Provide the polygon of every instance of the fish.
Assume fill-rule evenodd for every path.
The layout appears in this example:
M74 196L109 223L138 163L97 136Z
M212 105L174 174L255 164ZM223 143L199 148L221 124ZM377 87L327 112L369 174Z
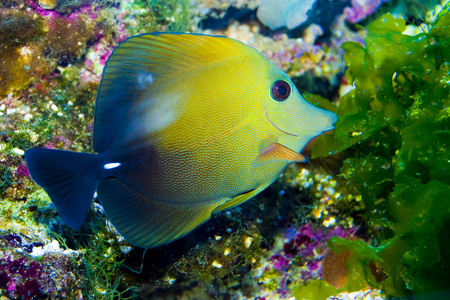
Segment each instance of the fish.
M82 226L92 203L95 192L108 218L121 235L133 245L144 248L151 248L166 244L184 236L208 220L211 215L238 205L250 199L268 187L290 163L308 161L300 152L311 139L334 128L337 117L334 113L319 108L305 101L290 78L257 50L239 41L222 36L187 33L149 33L128 38L115 48L106 63L98 91L94 110L93 153L80 153L56 149L33 148L26 151L25 158L32 179L46 191L66 225L76 230Z

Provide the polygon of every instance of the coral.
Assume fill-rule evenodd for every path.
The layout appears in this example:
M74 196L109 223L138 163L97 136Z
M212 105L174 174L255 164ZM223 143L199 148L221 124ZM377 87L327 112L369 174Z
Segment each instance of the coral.
M32 78L38 77L39 75L50 71L50 67L41 62L27 44L30 40L42 38L43 33L41 29L42 25L42 21L38 19L34 19L32 13L15 10L6 10L2 9L0 12L0 30L2 34L0 38L0 44L5 46L0 47L0 56L2 59L0 63L0 96L5 96L13 88L19 89L25 86L30 82Z
M283 27L287 27L288 29L292 29L300 25L307 20L308 16L307 17L308 12L312 9L316 1L317 0L306 0L308 1L301 0L297 1L287 0L274 1L268 0L261 0L260 5L257 11L257 17L263 24L273 30Z
M446 4L433 23L428 24L425 32L412 36L401 34L406 28L404 20L394 18L387 13L369 25L364 47L358 43L350 42L343 44L347 67L346 78L355 88L342 97L337 112L339 119L333 134L320 137L313 149L313 157L324 156L340 152L346 157L341 168L341 176L348 181L349 192L359 192L365 205L366 234L377 247L363 247L362 242L341 240L340 245L358 255L350 256L347 268L357 268L359 273L372 275L355 277L350 281L356 289L367 285L382 289L385 294L396 296L425 293L448 288L445 283L450 281L448 273L450 252L446 227L450 224L447 196L450 192L450 180L448 169L450 158L448 130L450 117L448 110L450 102L448 69L450 37L448 33L450 4ZM377 276L369 272L371 263L376 265ZM323 282L313 284L325 286ZM328 292L335 291L327 287Z
M41 294L41 285L37 282L36 278L42 275L42 266L34 261L28 264L23 257L13 260L9 257L0 259L0 269L2 280L2 287L8 291L9 296L13 297L16 295L28 300L33 297ZM21 279L26 278L28 279Z
M342 226L345 228L352 228L355 224L352 214L358 211L365 207L360 195L356 192L352 194L347 189L345 182L338 177L334 177L330 175L326 175L326 172L317 168L314 173L304 168L295 176L294 181L299 185L300 189L307 189L313 195L315 200L311 208L310 214L311 222L320 223L325 227ZM323 98L307 94L305 98L309 101L318 104Z
M221 1L213 0L197 0L194 7L192 8L194 16L194 19L199 19L202 24L207 20L209 20L213 22L222 19L224 19L229 16L231 20L232 19L240 18L247 15L249 11L253 11L260 4L260 0L219 0ZM242 12L247 12L243 15ZM216 22L220 24L222 22ZM200 27L204 27L201 24Z
M25 254L33 252L34 249L42 246L42 244L35 242L28 244L21 236L10 233L0 237L0 244L2 247L0 262L0 288L4 290L4 295L16 299L31 299L36 296L43 297L50 297L54 299L63 299L69 296L73 299L81 297L80 282L76 280L73 274L74 261L67 256L62 254L42 254L37 261ZM23 253L22 255L17 253Z
M0 57L8 59L2 59L0 63L0 96L5 96L10 93L18 92L27 87L28 83L38 81L44 77L50 76L71 64L77 64L83 57L87 48L93 44L108 45L106 49L100 47L103 52L100 57L110 51L128 36L144 32L163 31L183 31L196 28L191 20L190 6L189 1L184 0L160 1L144 1L124 2L120 5L111 7L109 1L102 1L90 3L86 1L58 1L55 9L45 9L41 6L55 6L55 1L38 2L29 1L25 4L18 6L12 5L3 7L0 11L0 29L3 34L0 38L0 43L6 47L0 47ZM115 25L113 20L117 18L121 20L123 24ZM106 54L102 60L108 59ZM57 65L59 70L54 70Z
M102 28L94 25L103 23L102 17L93 13L94 8L87 8L73 13L66 17L55 13L49 14L31 10L28 5L7 7L0 10L1 26L2 35L0 43L7 46L0 49L0 57L8 58L2 60L0 67L0 86L1 96L23 89L28 83L49 75L54 71L55 65L64 66L76 62L77 57L83 54L87 44L91 42L97 38L96 33ZM33 1L29 1L31 8L37 8Z
M143 259L142 254L136 251L131 252L124 264L133 269L123 279L138 283L140 297L152 299L165 299L173 297L181 297L194 292L193 287L198 287L207 298L222 298L233 293L253 294L251 288L253 281L248 272L259 266L264 254L262 246L264 242L256 224L252 224L248 221L243 221L240 213L223 213L216 215L207 223L189 235L168 245L153 249L148 249ZM196 298L195 294L189 296ZM135 259L129 259L136 255Z
M0 240L3 244L4 241L6 245L3 245L9 247L14 247L14 248L19 246L22 245L22 238L19 236L9 233L9 234L1 236L0 235Z
M8 290L8 297L30 297L34 295L45 296L55 299L75 299L87 295L95 299L102 299L106 297L115 297L115 299L128 299L133 297L132 288L119 286L123 275L119 270L122 266L124 254L121 250L116 233L105 227L105 214L95 209L95 213L91 212L88 217L89 226L82 228L81 232L75 233L71 231L61 232L69 239L66 239L55 233L52 234L58 239L45 244L34 242L28 237L11 233L0 236L0 247L2 247L0 265L0 287ZM75 243L74 248L79 250L71 250L65 242L69 240Z
M337 227L328 229L324 227L307 225L303 225L297 228L291 226L286 229L284 236L282 249L273 253L264 265L263 263L264 275L257 279L262 284L269 285L277 290L280 295L290 295L288 284L297 280L305 281L320 276L322 261L326 248L327 241L332 237L346 237L354 235L354 230L344 230L340 227ZM269 278L276 274L277 282Z
M353 6L344 8L345 18L351 22L356 23L364 19L368 16L372 14L383 2L387 2L389 0L351 0L351 5Z
M317 77L325 77L335 85L337 82L336 74L343 72L344 66L339 59L340 52L336 49L329 49L315 44L315 37L313 37L311 42L307 43L300 39L290 39L285 35L279 35L274 37L275 43L262 49L263 54L271 60L280 68L286 71L294 79L302 75L307 74ZM306 30L306 34L310 33Z

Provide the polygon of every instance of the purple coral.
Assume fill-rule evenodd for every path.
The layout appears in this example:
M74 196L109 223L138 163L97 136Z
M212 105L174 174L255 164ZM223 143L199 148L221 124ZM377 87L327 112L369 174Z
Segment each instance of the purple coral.
M354 229L349 230L345 230L339 226L325 233L323 229L319 228L320 229L313 228L309 225L305 225L300 227L294 232L290 229L285 233L285 237L288 241L284 245L284 250L285 254L289 255L293 255L297 254L303 257L307 257L314 256L314 251L318 248L324 249L328 239L334 236L343 237L349 236L354 233Z
M35 12L41 16L46 17L49 19L61 17L63 17L63 15L53 10L49 10L45 9L37 4L35 1L31 0L27 0L26 3L33 8ZM82 8L77 11L72 13L66 18L70 21L72 21L77 18L80 13L86 13L86 12L90 15L92 19L95 19L97 15L95 14L89 6L89 2L87 2L80 6Z
M20 259L14 260L10 263L9 270L10 274L16 274L25 275L25 268L24 264L25 262L25 258L21 257Z
M26 165L19 165L16 170L16 174L22 177L26 177L30 175L28 169Z
M43 268L39 263L33 261L29 264L23 256L17 259L12 259L11 257L7 257L0 259L0 287L7 291L6 295L15 298L19 297L22 299L28 300L35 296L41 295L41 286L36 279L41 275Z
M40 274L42 270L42 266L37 263L38 262L32 261L34 262L31 262L25 274L26 277L31 278L37 278Z
M326 248L326 244L329 239L334 236L343 237L347 237L355 233L355 229L344 230L343 228L338 226L332 230L321 228L315 228L307 224L296 229L292 226L287 228L284 236L285 242L283 246L283 250L279 251L269 259L274 270L281 272L282 278L279 288L279 293L284 293L286 288L285 284L286 280L291 274L290 269L291 265L296 265L291 262L297 259L301 259L302 265L306 267L300 271L300 275L303 280L311 279L317 276L320 271L320 266L323 255L322 255Z
M298 254L304 257L312 256L314 250L323 239L323 234L322 230L316 230L312 229L310 225L306 225L298 228L295 233L289 232L284 237L290 240L284 244L284 249L285 253L289 256L293 256Z
M30 280L32 281L26 281L23 285L19 286L18 291L19 295L24 299L27 300L31 299L33 297L41 294L41 287L39 283L35 280Z
M100 64L102 65L106 65L106 61L107 61L112 52L113 51L106 51L100 58Z
M282 271L286 270L289 267L290 261L283 256L278 254L271 257L271 261L273 262L273 266L275 270Z
M22 239L20 236L10 233L7 235L0 236L0 240L4 240L6 242L7 246L15 248L20 247L22 244Z
M383 2L387 2L389 0L353 0L351 1L352 7L348 7L344 8L344 12L346 16L346 19L353 23L356 23L364 19L375 11Z
M3 269L3 265L0 264L0 287L7 287L8 289L8 285L10 282L11 281L9 276L8 275Z

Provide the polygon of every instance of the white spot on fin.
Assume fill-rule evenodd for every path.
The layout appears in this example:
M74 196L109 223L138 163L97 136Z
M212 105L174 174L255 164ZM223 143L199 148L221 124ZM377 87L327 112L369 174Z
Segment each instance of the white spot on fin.
M154 80L153 75L152 73L144 71L140 72L139 72L137 76L137 85L138 89L142 90L146 88L148 85L152 84Z
M116 168L120 166L122 164L118 162L113 162L115 163L108 163L103 166L105 170L106 169L107 170Z

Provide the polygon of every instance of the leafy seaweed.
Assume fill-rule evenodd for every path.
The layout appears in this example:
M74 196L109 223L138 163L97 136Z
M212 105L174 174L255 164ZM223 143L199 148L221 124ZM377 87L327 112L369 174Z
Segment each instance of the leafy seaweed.
M342 251L351 251L347 264L348 274L345 286L339 288L332 285L324 280L316 280L304 286L300 285L294 288L293 293L297 299L307 299L324 300L333 295L346 291L353 292L364 288L369 284L376 285L376 278L372 272L370 262L373 261L379 262L383 260L377 254L383 247L376 248L368 246L367 244L359 240L348 240L336 237L333 237L327 241L329 249L338 254Z
M323 298L344 290L351 291L366 285L382 289L385 294L395 296L427 293L448 288L450 280L450 233L447 229L450 225L450 64L450 4L447 4L426 31L411 37L402 33L406 28L405 21L386 14L367 26L368 34L365 40L365 47L355 42L346 42L343 46L347 68L346 78L355 88L341 98L337 112L339 119L333 134L320 137L313 149L312 158L344 152L346 158L339 174L349 182L349 190L360 193L365 204L365 220L374 230L370 242L378 247L361 248L361 242L353 241L333 240L342 247L353 250L347 265L349 272L345 288L337 289L321 281L294 288L294 295L299 299L313 291ZM351 269L367 272L375 263L381 276L353 276Z

